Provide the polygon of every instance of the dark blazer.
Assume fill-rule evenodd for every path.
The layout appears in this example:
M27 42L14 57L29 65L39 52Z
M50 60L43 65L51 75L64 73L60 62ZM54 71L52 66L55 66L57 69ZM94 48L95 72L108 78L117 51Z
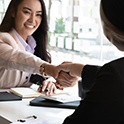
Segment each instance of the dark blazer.
M90 91L87 93L85 98L81 102L79 106L72 115L71 115L65 119L63 124L109 124L124 124L124 58L121 58L106 64L101 67L95 66L86 65L82 73L82 86L86 89L90 88Z

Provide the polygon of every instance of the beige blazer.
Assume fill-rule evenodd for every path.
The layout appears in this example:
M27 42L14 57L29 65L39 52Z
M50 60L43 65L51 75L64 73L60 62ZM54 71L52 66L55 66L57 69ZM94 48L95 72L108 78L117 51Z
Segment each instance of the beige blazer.
M40 74L39 73L39 69L42 64L45 63L44 61L34 55L31 54L25 51L25 49L17 37L13 29L8 33L6 33L0 32L0 88L7 88L21 86L30 86L29 80L25 83L24 84L27 72L31 74L34 73Z

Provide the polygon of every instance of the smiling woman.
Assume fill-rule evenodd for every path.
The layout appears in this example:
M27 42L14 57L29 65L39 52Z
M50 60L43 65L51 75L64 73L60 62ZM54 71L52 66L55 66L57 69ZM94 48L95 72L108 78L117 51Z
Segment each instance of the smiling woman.
M51 70L45 68L45 73L48 75L55 77L57 73L55 71L55 66L53 65L48 64L47 62L51 62L51 58L49 53L47 52L48 26L47 21L46 10L45 5L43 0L11 0L11 1L7 10L5 14L5 16L0 26L0 79L0 88L7 88L21 86L29 86L32 84L28 82L33 82L33 83L37 82L37 81L41 83L45 79L41 76L44 72L42 72L40 76L35 74L40 74L40 71L39 71L42 66L41 65L45 63L45 67L49 66ZM55 85L50 85L52 86L51 90L55 90ZM53 82L49 83L47 84L49 85ZM46 72L48 71L49 73Z
M48 51L47 50L48 32L48 28L46 11L45 4L43 0L11 0L11 1L7 10L5 14L5 16L0 26L0 88L7 88L23 86L30 86L32 82L41 85L42 83L43 87L44 88L39 87L39 91L43 91L47 88L49 90L49 94L55 93L56 86L53 82L49 80L45 80L46 76L51 76L55 78L57 78L59 74L59 78L62 78L59 81L69 82L71 78L73 79L74 83L78 82L76 77L72 77L66 73L64 72L60 73L58 71L57 66L49 64L51 63L51 57ZM65 74L67 78L63 78L65 77Z

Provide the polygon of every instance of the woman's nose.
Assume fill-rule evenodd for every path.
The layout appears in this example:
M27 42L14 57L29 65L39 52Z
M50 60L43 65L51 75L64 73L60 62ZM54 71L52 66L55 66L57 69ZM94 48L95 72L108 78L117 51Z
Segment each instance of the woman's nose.
M35 23L35 14L31 14L28 21L31 23Z

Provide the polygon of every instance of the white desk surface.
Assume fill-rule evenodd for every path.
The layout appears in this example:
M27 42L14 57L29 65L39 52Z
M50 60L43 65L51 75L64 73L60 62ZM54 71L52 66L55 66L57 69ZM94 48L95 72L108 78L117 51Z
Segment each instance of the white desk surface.
M9 120L13 122L15 122L19 119L23 119L29 116L35 115L39 119L42 121L49 120L47 119L52 119L54 120L55 118L55 122L51 123L48 124L62 124L62 123L66 117L73 113L74 111L74 109L64 109L56 108L46 107L42 107L30 106L29 103L32 99L31 97L31 99L27 98L29 99L24 99L21 101L14 101L0 102L0 115ZM4 90L0 90L0 92L2 91Z

